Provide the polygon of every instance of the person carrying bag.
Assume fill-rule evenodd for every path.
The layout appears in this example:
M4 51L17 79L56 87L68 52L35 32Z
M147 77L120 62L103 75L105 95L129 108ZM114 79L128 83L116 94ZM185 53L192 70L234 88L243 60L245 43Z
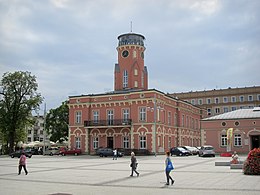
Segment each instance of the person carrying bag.
M169 185L169 181L171 178L171 185L175 184L174 183L174 181L170 175L170 173L174 168L174 167L171 161L170 156L170 152L166 152L166 158L165 163L166 169L165 167L166 178L167 180L166 185Z

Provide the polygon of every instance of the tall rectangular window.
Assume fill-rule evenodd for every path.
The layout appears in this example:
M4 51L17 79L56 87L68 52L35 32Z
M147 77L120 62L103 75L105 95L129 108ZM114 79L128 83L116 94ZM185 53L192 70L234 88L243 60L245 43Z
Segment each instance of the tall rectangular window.
M146 136L140 136L140 149L146 149Z
M113 125L114 119L114 114L113 110L107 110L107 121L108 125Z
M223 97L223 103L228 103L228 97Z
M227 135L221 135L221 146L227 146Z
M242 146L242 139L240 134L235 134L234 137L234 146Z
M189 125L189 118L190 117L186 116L186 126L188 129Z
M209 97L207 100L207 104L211 104L211 99Z
M208 116L212 115L211 114L211 109L209 108L208 107L207 112Z
M139 107L139 120L142 121L146 121L146 108L145 107L141 107L140 109Z
M75 144L77 149L80 149L81 148L81 144L80 137L76 137L76 142L75 140L76 143Z
M215 104L219 104L219 98L217 96L215 99Z
M244 96L243 96L238 97L240 98L240 102L244 102Z
M218 114L220 113L220 108L215 108L215 113Z
M233 111L237 110L236 106L232 106L231 109Z
M75 115L77 116L75 116L76 120L76 124L81 124L81 111L76 111Z
M129 147L129 136L124 136L123 139L123 148L128 149Z
M129 109L124 109L122 110L123 114L123 122L127 122L129 118Z
M182 127L184 127L184 120L185 116L183 114L182 116Z
M224 113L230 112L229 111L228 107L224 107L223 109Z
M249 95L248 97L248 101L253 101L253 95Z
M98 123L99 119L99 111L93 111L93 121L94 123Z
M93 149L97 149L99 146L99 141L98 137L93 137Z
M178 117L176 112L174 115L174 126L178 126Z
M201 99L199 99L198 102L199 105L202 105L203 104L203 100Z
M134 87L136 87L137 89L138 85L138 81L134 81Z
M168 112L168 125L172 125L171 124L172 117L171 112Z
M191 102L191 104L195 105L195 99L192 99Z
M236 97L234 96L231 97L231 102L235 103L236 101Z
M124 70L123 73L123 88L127 88L128 86L128 74L127 70Z

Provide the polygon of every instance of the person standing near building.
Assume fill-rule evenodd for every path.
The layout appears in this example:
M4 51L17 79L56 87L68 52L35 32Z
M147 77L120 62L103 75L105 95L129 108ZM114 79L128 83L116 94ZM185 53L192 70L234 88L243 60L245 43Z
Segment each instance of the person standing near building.
M117 160L117 150L116 147L113 151L113 161L114 159Z
M167 180L166 185L169 185L169 181L171 178L171 185L175 184L174 183L174 181L170 175L170 173L174 168L171 161L170 156L170 152L166 152L166 156L165 165L166 169L165 167L166 178Z
M238 164L239 163L239 159L238 155L236 151L234 151L234 152L231 157L232 157L231 164Z
M137 163L138 165L137 160L135 156L135 153L133 152L131 152L131 162L130 167L132 168L131 171L131 176L130 174L131 178L133 176L133 172L135 172L137 175L138 178L139 174L136 170L137 168Z
M19 160L19 168L18 166L19 170L18 175L22 174L21 173L22 167L24 169L26 176L28 173L28 172L26 168L26 156L24 151L23 150Z

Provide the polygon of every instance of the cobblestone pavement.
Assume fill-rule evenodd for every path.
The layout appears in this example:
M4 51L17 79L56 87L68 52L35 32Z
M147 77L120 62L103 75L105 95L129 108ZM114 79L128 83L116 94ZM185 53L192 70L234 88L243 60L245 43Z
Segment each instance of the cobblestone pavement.
M71 194L75 195L82 194L143 194L147 194L151 195L156 194L208 194L212 195L217 194L234 194L239 195L250 194L260 194L260 176L248 176L243 174L241 169L234 170L227 166L215 166L215 161L228 161L231 159L226 157L202 158L197 156L181 157L171 157L176 169L171 174L175 180L174 186L165 186L165 181L164 164L165 156L137 156L138 164L138 170L140 173L140 177L129 177L130 173L130 157L126 156L113 161L111 157L103 158L85 155L79 156L35 156L27 160L29 174L25 176L24 171L21 175L17 175L18 158L13 159L7 156L0 156L0 194L9 195L37 194L38 195L61 194ZM242 161L247 157L243 156Z

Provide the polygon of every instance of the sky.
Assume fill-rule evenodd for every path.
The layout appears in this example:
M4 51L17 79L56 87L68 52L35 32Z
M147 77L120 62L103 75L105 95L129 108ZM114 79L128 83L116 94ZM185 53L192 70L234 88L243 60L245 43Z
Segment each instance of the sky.
M117 37L121 34L133 32L145 35L145 64L148 69L148 88L160 90L165 93L170 93L242 87L260 86L260 0L134 0L22 0L0 0L0 78L5 72L28 71L37 77L38 91L42 95L47 106L47 110L59 107L70 96L85 94L98 94L114 90L114 67L117 62Z

